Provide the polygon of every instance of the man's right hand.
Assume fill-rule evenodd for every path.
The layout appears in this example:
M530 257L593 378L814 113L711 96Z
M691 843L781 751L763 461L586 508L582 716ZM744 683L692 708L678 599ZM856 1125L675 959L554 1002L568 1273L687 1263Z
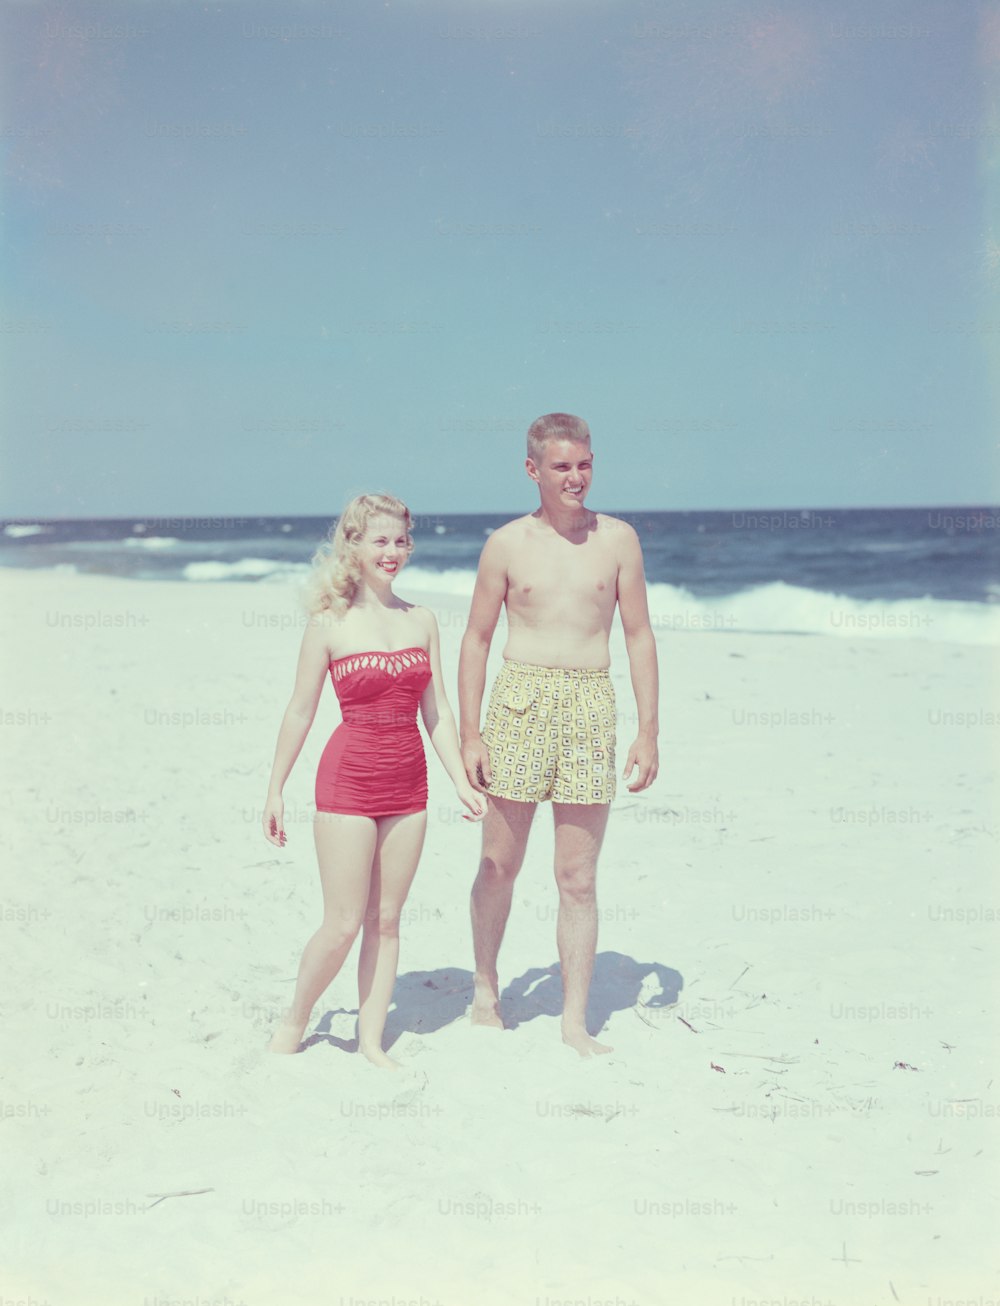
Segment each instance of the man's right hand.
M488 750L480 735L463 741L461 750L463 763L470 785L479 792L485 793L492 780Z

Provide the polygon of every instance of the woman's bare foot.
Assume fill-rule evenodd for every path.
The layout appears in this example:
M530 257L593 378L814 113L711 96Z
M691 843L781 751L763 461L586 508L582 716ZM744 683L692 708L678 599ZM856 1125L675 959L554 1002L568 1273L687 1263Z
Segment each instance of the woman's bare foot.
M268 1052L283 1054L293 1054L298 1052L307 1021L292 1019L287 1013L282 1018L273 1035L268 1048Z
M374 1048L360 1047L359 1050L364 1057L375 1066L396 1071L404 1069L401 1064L389 1056L380 1048Z
M564 1027L562 1031L563 1042L574 1049L583 1057L587 1057L609 1053L614 1050L611 1046L602 1044L593 1039L584 1028L570 1028Z

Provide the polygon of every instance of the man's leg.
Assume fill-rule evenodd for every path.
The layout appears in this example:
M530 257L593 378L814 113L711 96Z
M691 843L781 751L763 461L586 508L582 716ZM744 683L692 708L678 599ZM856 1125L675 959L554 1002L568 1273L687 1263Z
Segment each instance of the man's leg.
M475 964L474 993L471 1015L473 1023L503 1029L498 1009L499 995L497 959L510 909L514 882L521 868L536 804L492 797L488 798L488 810L482 824L482 852L479 870L471 893L471 910Z
M596 894L596 871L611 804L573 804L552 802L555 827L555 876L559 892L557 938L564 992L562 1039L584 1057L613 1050L591 1038L586 1029L585 1012L596 951L598 922Z

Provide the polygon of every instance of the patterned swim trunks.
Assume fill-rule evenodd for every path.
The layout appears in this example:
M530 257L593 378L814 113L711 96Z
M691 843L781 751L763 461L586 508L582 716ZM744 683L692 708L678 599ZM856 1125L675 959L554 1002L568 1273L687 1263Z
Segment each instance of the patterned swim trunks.
M579 804L608 804L615 798L615 694L608 670L549 668L505 660L492 689L482 736L490 755L492 780L487 792L494 796L527 802L551 801Z

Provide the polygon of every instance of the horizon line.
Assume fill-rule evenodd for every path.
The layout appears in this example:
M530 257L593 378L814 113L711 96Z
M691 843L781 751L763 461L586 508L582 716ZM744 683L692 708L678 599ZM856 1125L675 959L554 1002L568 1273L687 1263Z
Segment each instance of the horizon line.
M176 521L181 522L310 519L335 519L340 513L298 512L180 512L134 513L125 515L69 516L46 517L39 514L23 514L13 517L0 516L0 526L62 523L71 522L103 522ZM596 512L606 511L606 515L646 514L679 515L701 513L788 513L804 516L838 512L905 511L995 511L1000 515L1000 504L975 502L960 504L885 504L812 507L784 507L642 508L590 509ZM417 519L431 516L444 517L488 517L509 515L512 519L530 514L520 510L447 511L429 509L413 514Z

